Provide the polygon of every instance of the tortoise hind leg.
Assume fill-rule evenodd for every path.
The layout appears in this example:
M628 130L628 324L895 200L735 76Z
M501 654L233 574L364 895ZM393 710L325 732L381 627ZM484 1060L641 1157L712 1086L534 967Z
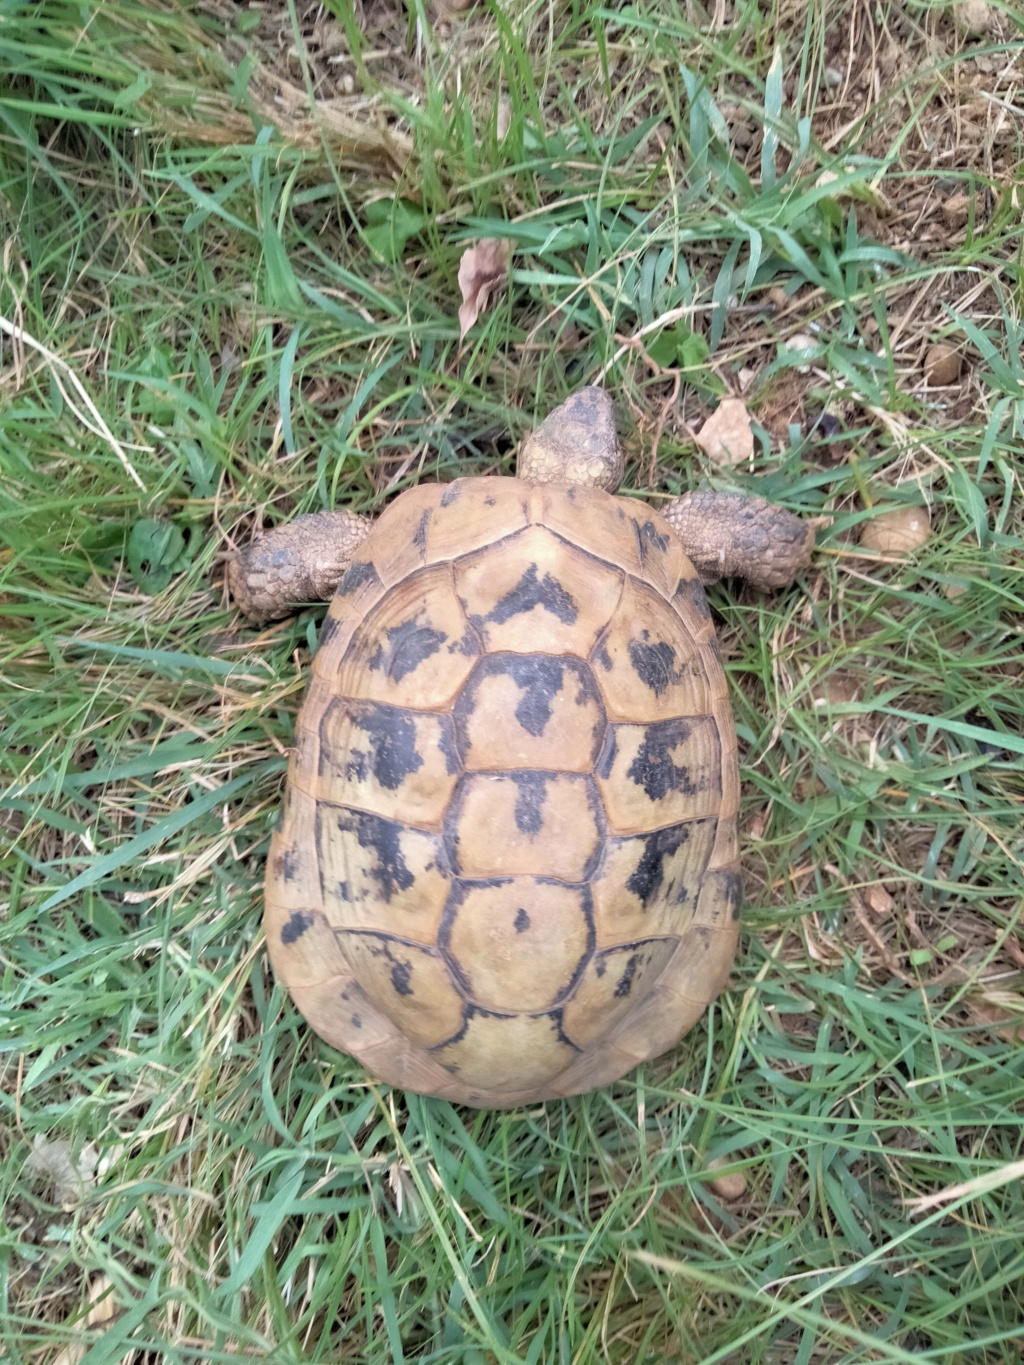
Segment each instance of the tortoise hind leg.
M274 528L234 555L227 563L226 580L230 593L244 614L258 622L286 615L303 603L331 598L359 546L372 527L372 520L344 510L334 510L307 514Z

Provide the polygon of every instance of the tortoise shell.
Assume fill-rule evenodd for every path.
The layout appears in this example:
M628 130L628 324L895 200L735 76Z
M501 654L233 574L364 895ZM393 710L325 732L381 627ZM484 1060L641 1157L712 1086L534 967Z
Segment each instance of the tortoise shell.
M418 487L396 499L364 541L330 604L298 723L281 826L273 839L266 884L265 929L274 969L316 1032L391 1084L470 1105L500 1107L593 1090L668 1048L698 1019L726 979L738 936L737 810L739 789L735 735L725 679L701 583L667 522L644 505L597 490L488 477Z

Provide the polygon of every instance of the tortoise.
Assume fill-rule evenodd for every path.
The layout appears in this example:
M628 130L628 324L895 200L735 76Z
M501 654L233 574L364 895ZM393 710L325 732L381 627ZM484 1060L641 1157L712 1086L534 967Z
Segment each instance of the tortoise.
M796 516L753 496L698 491L653 508L615 494L624 468L609 395L587 386L555 410L521 447L516 477L470 477L405 490L374 524L347 511L313 513L266 533L228 562L227 583L238 605L257 621L279 616L310 599L330 599L297 725L281 821L272 839L266 876L264 926L273 970L318 1035L394 1086L472 1106L500 1108L595 1090L671 1047L698 1019L726 981L738 940L740 904L737 744L725 677L702 583L738 573L763 590L785 586L809 560L814 532Z

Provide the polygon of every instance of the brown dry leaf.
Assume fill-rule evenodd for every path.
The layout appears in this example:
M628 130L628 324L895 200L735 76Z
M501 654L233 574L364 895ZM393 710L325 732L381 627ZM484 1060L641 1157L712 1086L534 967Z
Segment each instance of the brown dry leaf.
M99 1156L96 1148L89 1142L74 1154L71 1142L64 1139L50 1141L37 1133L33 1142L33 1149L25 1164L25 1175L48 1185L57 1201L66 1209L74 1208L90 1193L94 1185Z
M739 398L726 398L721 401L717 410L704 424L696 439L697 443L709 458L716 463L730 465L745 462L753 456L754 439L746 404Z
M998 1000L984 998L968 1001L969 1008L976 1024L987 1029L996 1036L1008 1042L1019 1045L1024 1039L1024 1014L1008 1008ZM1007 1004L1019 1004L1019 999L1015 1001L1012 996L1006 996Z
M464 337L487 305L491 292L504 286L507 282L510 257L510 242L506 239L482 239L463 253L458 270L458 281L463 302L459 308L460 340Z
M110 1280L104 1275L100 1275L91 1282L88 1292L89 1306L84 1324L87 1328L104 1327L111 1323L121 1311ZM51 1365L77 1365L85 1356L90 1348L88 1342L64 1346ZM131 1352L124 1360L129 1359L135 1352Z

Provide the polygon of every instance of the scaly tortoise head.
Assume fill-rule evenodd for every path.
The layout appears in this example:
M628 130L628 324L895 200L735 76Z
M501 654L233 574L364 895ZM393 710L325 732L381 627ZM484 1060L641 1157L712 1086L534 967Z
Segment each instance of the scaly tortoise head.
M394 1085L472 1105L501 1107L593 1090L668 1048L699 1018L727 977L738 936L737 750L726 684L700 578L741 569L765 585L789 580L810 554L811 534L800 520L756 500L708 494L662 514L607 491L622 475L609 398L591 388L569 400L525 443L518 478L473 478L406 491L370 530L348 514L270 533L230 569L233 590L257 617L280 611L289 591L311 596L341 568L298 722L281 827L273 837L266 881L265 928L273 968L318 1034Z

